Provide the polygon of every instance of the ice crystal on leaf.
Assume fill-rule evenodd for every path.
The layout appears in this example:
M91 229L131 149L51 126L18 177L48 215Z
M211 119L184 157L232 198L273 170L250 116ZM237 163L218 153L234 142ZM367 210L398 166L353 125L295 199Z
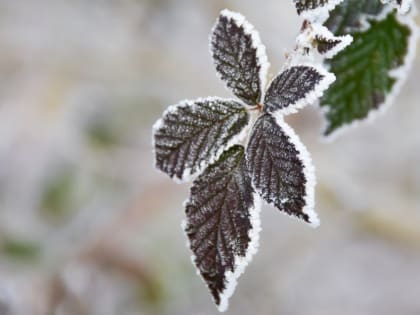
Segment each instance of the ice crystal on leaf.
M413 1L414 0L380 0L384 3L390 3L402 14L406 14L410 9L412 5Z
M344 0L293 0L298 14L310 20L316 20L322 16L327 12L332 9Z
M332 33L328 28L319 23L312 23L308 21L305 21L301 33L297 38L297 47L301 54L311 54L314 50L323 57L327 59L333 58L333 57L352 43L353 39L351 35L347 35L337 36Z
M284 122L283 115L296 112L300 108L316 101L335 79L334 75L317 65L289 63L271 82L266 90L266 80L268 65L265 50L254 27L240 14L225 10L220 15L213 29L210 41L211 52L217 73L238 100L224 99L214 97L183 102L169 108L155 125L154 132L155 160L157 168L174 179L185 180L192 176L197 176L192 185L189 198L186 203L186 217L184 228L188 238L189 247L193 253L192 260L208 287L220 311L226 310L238 278L257 250L260 226L259 213L260 198L282 212L293 216L315 226L319 223L314 210L314 188L315 184L314 169L308 152L290 126ZM254 120L250 112L258 113L258 117ZM246 137L250 129L250 136Z

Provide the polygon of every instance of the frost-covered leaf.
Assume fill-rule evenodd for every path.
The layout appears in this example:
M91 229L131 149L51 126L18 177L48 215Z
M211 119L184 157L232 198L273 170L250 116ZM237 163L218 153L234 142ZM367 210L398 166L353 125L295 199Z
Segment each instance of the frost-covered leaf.
M315 38L317 46L317 49L319 53L324 54L328 53L329 51L333 51L336 47L342 43L342 40L341 40L337 38L331 38L325 37L321 35L317 35Z
M320 10L324 9L331 10L338 4L343 0L293 0L294 3L296 7L298 14L300 15L303 13L312 13L313 11L314 16L318 14Z
M400 14L404 14L408 12L410 9L412 5L413 0L382 0L383 3L390 3L398 10Z
M341 127L351 124L356 121L365 119L372 113L388 103L397 90L399 85L406 76L406 72L409 65L409 55L414 50L413 31L409 23L403 22L396 12L391 12L385 15L381 12L386 9L379 0L371 1L347 0L332 13L326 25L339 35L351 29L354 40L352 44L333 58L327 61L331 72L335 73L337 80L324 95L321 101L321 106L328 109L326 112L327 124L325 135L329 135ZM382 19L377 20L377 16L384 15ZM357 12L355 8L362 10Z
M264 104L264 112L269 113L281 112L285 114L295 112L296 110L313 102L323 93L334 80L334 75L326 71L322 68L313 66L300 65L288 68L279 74L271 83L265 95Z
M257 191L266 202L273 205L285 213L298 217L311 224L317 226L319 222L317 217L313 209L314 205L314 188L315 184L314 171L309 154L294 132L283 120L281 116L274 117L268 114L259 117L253 128L247 150L247 154L248 166L251 172L252 181Z
M352 40L352 36L350 35L336 36L331 32L324 26L318 23L312 23L308 21L305 21L301 32L296 40L297 46L297 50L303 55L309 55L315 50L322 56L326 58L332 58L339 52L351 44Z
M261 98L262 90L265 86L265 82L268 66L265 48L261 43L258 33L250 23L241 15L224 9L221 13L214 27L211 39L211 51L217 71L222 79L233 92L233 93L247 104L251 105L255 105L259 103Z
M186 214L187 218L185 228L189 241L189 245L194 255L193 261L210 290L215 302L221 311L226 310L229 298L233 292L237 279L251 259L257 248L259 231L259 206L255 207L254 192L245 160L245 152L242 146L236 145L223 153L218 161L211 165L195 180L191 189L191 195L186 204Z
M154 138L156 167L166 173L172 178L184 180L198 172L224 150L228 146L235 142L249 121L249 115L243 105L235 101L216 98L207 98L194 101L186 101L178 105L170 107L164 114L163 118L154 125Z
M324 25L336 36L350 34L367 29L370 25L366 22L367 18L374 18L380 16L385 7L379 0L344 0L344 1L331 12L330 11L330 16Z
M341 51L349 45L350 45L353 39L350 35L338 36L329 36L333 33L327 33L323 34L318 32L315 36L314 40L316 44L317 51L322 55L323 55L327 58L331 58L335 56L339 52Z

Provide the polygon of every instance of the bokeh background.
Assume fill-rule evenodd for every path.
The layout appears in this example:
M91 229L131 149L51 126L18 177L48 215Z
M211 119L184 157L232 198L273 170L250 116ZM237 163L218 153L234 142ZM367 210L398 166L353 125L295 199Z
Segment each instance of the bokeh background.
M219 11L226 7L241 12L257 27L267 48L273 76L280 68L285 54L291 48L300 25L290 1L268 0L264 1L118 0L0 0L0 315L132 315L137 314L204 315L217 313L205 286L195 273L180 225L183 215L182 203L188 195L188 185L178 185L154 170L151 143L151 127L167 106L183 99L211 95L230 96L216 76L208 51L208 35ZM227 314L390 315L420 315L420 108L419 104L420 56L418 52L410 77L392 107L372 124L365 124L342 135L333 144L320 141L322 122L320 111L314 106L288 118L312 154L317 170L317 210L322 221L321 227L314 230L267 207L263 208L260 250L241 278Z

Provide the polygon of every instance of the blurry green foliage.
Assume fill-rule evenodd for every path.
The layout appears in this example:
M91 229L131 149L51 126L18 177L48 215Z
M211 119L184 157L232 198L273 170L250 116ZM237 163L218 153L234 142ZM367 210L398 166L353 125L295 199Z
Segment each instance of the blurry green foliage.
M164 287L160 280L155 277L144 283L143 281L140 285L138 290L139 294L139 304L142 305L146 304L153 309L158 310L160 306L164 304L165 300L165 296Z
M88 126L86 131L88 142L94 147L100 149L106 149L111 148L117 145L121 140L121 136L119 133L118 129L114 127L110 119L108 119L105 117L99 117L99 118L92 120Z
M6 257L12 259L16 261L25 262L33 262L39 259L41 253L41 249L39 245L33 242L21 240L5 240L0 243L0 252Z

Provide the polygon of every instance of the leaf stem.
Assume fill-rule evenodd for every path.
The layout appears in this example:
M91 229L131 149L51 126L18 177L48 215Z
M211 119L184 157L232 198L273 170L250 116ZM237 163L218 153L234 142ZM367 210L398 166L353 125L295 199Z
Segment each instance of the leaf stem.
M256 105L249 108L249 111L259 111L257 112L261 113L263 109L263 105L259 103L257 104Z

